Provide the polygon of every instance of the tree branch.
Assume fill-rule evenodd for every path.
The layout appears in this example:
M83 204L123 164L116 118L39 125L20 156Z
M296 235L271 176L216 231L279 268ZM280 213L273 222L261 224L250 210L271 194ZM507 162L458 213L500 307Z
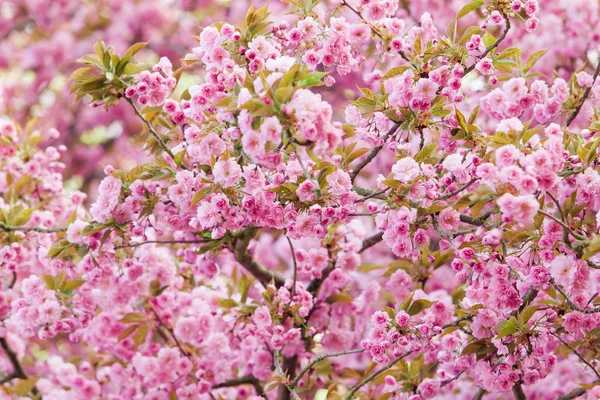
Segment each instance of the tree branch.
M363 241L361 249L359 251L360 254L369 248L377 244L383 240L383 232L379 232L369 237Z
M578 105L572 114L567 118L566 122L566 126L569 127L571 123L575 120L580 111L590 94L593 86L600 73L600 60L593 74L593 81L591 86L586 89Z
M588 314L592 314L600 312L600 307L592 308L593 309L582 308L580 307L572 301L562 289L557 284L553 282L552 284L555 289L563 296L565 300L571 308L582 313Z
M381 150L388 139L399 129L400 125L399 123L395 123L388 131L385 135L383 139L383 144L372 149L370 153L353 169L351 176L351 181L354 182L354 181L362 169L372 161Z
M516 383L513 387L512 390L515 397L515 400L527 400L527 398L520 383Z
M114 249L127 248L131 248L140 246L148 244L193 244L206 243L209 241L202 239L196 240L153 240L142 242L123 245L116 245Z
M480 60L486 57L493 49L497 48L500 44L506 37L511 27L510 21L508 17L504 12L500 11L506 23L504 30L501 36L488 48L479 56ZM472 65L465 70L463 77L472 71L475 67L477 63L473 63Z
M480 179L478 178L474 178L459 188L453 191L448 193L441 196L437 199L435 200L445 200L450 198L460 193L465 190L477 181Z
M14 371L2 380L0 384L6 383L16 378L21 379L28 379L28 377L19 361L17 356L15 352L11 349L7 342L5 336L0 339L0 345L10 361L13 367ZM39 392L36 386L34 385L31 391L34 394L38 394Z
M570 400L576 398L585 394L586 390L586 389L582 387L579 387L567 393L560 396L555 399L558 400Z
M233 241L233 253L236 260L252 275L266 287L270 282L274 282L275 286L279 288L284 285L285 279L275 272L268 269L253 260L248 251L248 247L251 240L254 236L257 230L254 226L243 230Z
M136 114L144 123L163 151L165 151L173 160L175 163L175 156L156 131L150 123L141 113L130 98L126 98L126 100L131 106Z
M264 389L257 378L252 375L248 375L240 377L231 379L212 386L212 389L216 389L228 387L238 386L242 385L249 384L253 385L257 394L257 395L265 397Z
M372 373L358 384L351 388L347 395L345 396L344 400L351 400L353 395L363 386L368 383L380 374L393 366L399 361L412 353L412 351L407 351L400 356L396 358L381 368L377 370Z
M279 351L274 352L274 363L275 369L278 375L283 378L282 382L284 386L279 389L277 400L286 400L290 398L290 394L294 400L301 400L297 393L295 392L293 387L289 381L286 372L290 372L290 365L287 365L287 371L284 372L279 360ZM284 364L289 364L293 358L293 366L295 369L295 361L297 360L297 356L292 357L284 359Z
M353 349L355 350L350 350L339 352L323 354L315 358L303 369L300 372L294 379L291 384L292 388L296 387L304 375L315 365L321 361L325 359L344 355L361 353L365 351L365 349Z
M65 232L67 228L65 227L48 228L40 227L34 227L20 226L16 227L12 226L7 226L3 224L0 224L0 230L6 232L22 231L23 232L31 232L50 233Z

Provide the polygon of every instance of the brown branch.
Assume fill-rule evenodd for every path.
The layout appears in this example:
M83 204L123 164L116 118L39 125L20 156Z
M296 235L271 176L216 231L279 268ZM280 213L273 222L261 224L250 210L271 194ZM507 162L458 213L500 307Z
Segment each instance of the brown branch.
M481 400L487 391L481 388L479 390L473 398L473 400Z
M293 272L293 285L291 290L291 294L292 298L294 296L296 292L297 274L297 261L294 248L290 238L286 235L285 236L287 240L292 254L293 264L294 269Z
M361 249L359 251L360 254L369 248L377 244L383 240L383 232L377 232L379 233L373 235L369 237L363 241Z
M381 192L377 192L373 190L365 188L356 185L352 185L352 190L358 194L366 197L362 199L357 200L356 202L360 202L365 200L369 198L374 198L380 200L386 200L386 196ZM387 191L387 189L383 191L383 192Z
M5 337L1 337L0 340L0 345L10 361L13 367L14 371L2 380L1 384L8 382L11 380L16 378L21 379L28 379L28 377L19 361L17 356L15 352L11 349ZM36 386L34 385L31 391L36 396L39 392Z
M344 355L361 353L365 351L365 349L353 349L355 350L350 350L332 353L323 354L315 358L303 369L300 372L294 379L291 384L292 388L296 387L303 376L315 365L321 361L325 359Z
M354 182L354 181L362 169L372 161L377 155L381 150L386 141L399 129L400 125L399 123L395 123L385 135L383 139L383 144L372 149L370 153L356 166L352 172L351 177L351 181Z
M17 226L19 227L11 226L7 226L3 224L0 224L0 230L6 232L12 232L16 231L29 232L52 233L63 232L67 231L65 227L46 228L42 227L35 227Z
M236 260L252 275L265 286L272 282L279 288L284 285L285 279L275 272L268 269L254 261L248 251L248 247L251 240L254 236L257 230L254 226L243 230L238 236L234 238L233 245L233 253Z
M510 21L507 15L502 11L500 11L506 23L504 30L501 36L488 48L479 56L480 60L484 58L493 50L499 46L501 42L505 39L511 27ZM477 63L473 63L472 65L465 70L463 77L472 71L475 67Z
M144 123L153 137L155 138L162 150L166 152L171 158L175 163L175 156L159 135L154 128L147 119L143 116L139 110L135 105L131 99L127 98L125 99L131 106L136 114Z
M352 387L348 393L343 400L351 400L353 396L361 387L365 385L378 376L378 375L392 367L399 361L412 353L412 351L407 351L384 366L377 370L372 373L358 384Z
M142 242L123 245L119 245L115 246L114 245L115 249L126 248L131 248L140 246L148 244L191 244L206 243L209 241L202 239L197 240L153 240Z
M165 324L158 314L156 310L152 307L151 309L158 321L161 326L168 331L176 345L183 355L189 358L190 357L190 353L185 350L177 339L173 330Z
M600 311L600 307L592 308L593 309L582 308L580 307L572 301L562 289L556 283L552 282L553 287L563 296L565 300L571 308L582 313L589 314L599 313Z
M556 337L559 341L573 352L580 360L582 362L590 369L591 369L598 379L600 380L600 373L575 349L570 345L564 341L561 337L553 333L552 335Z
M484 225L486 220L492 213L493 212L489 211L479 216L481 217L473 217L468 215L462 214L460 214L460 221L466 223L477 226L482 226Z
M578 397L581 396L586 393L586 389L582 387L579 387L567 393L560 396L555 399L558 400L570 400Z
M586 89L578 105L572 114L567 118L566 122L566 126L569 127L571 123L575 120L580 111L590 94L593 86L600 73L600 60L593 74L593 81L591 86Z
M283 379L282 384L284 385L279 387L278 393L277 400L289 400L291 396L295 400L301 400L297 393L295 392L293 387L289 381L288 377L288 373L293 374L295 369L297 360L297 355L289 358L284 358L284 366L282 367L279 360L279 351L276 351L274 355L274 363L275 369L278 375Z
M211 389L216 389L230 387L238 386L242 385L249 384L253 385L258 396L265 396L264 389L257 378L252 375L247 375L241 377L235 378L213 385Z
M516 383L513 387L512 390L515 397L515 400L527 400L527 398L520 383Z
M437 200L445 200L450 198L460 193L465 190L477 181L480 179L478 178L474 178L459 188L453 191L443 195L436 199Z

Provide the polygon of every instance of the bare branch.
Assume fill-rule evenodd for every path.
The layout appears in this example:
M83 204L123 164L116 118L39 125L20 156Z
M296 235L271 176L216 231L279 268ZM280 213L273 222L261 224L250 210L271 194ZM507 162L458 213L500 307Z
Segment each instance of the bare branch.
M116 249L125 248L131 248L140 246L148 244L192 244L207 243L209 240L199 239L197 240L153 240L136 243L115 246Z
M315 358L303 369L300 372L294 379L291 384L292 388L296 387L304 375L315 365L321 361L325 359L344 355L361 353L365 351L364 349L353 349L355 350L350 350L339 352L323 354Z
M600 73L600 60L597 66L593 75L593 80L592 85L587 88L586 89L579 103L573 113L567 118L566 122L566 126L569 127L571 123L575 120L581 109L588 98L591 92L593 86Z
M285 279L275 272L270 270L259 264L251 257L248 251L248 247L251 240L254 236L256 232L255 226L242 231L240 235L235 238L233 244L233 253L236 260L252 275L265 286L273 281L276 287L284 286Z
M369 248L377 244L383 240L383 232L379 232L369 237L363 241L361 249L359 251L360 254Z
M395 123L388 131L385 135L383 139L383 144L372 149L370 153L356 166L352 172L351 177L351 181L354 182L354 181L362 169L372 161L381 150L386 141L399 129L400 125L399 123Z
M351 400L353 395L363 386L370 382L380 374L385 371L392 367L399 361L412 353L412 351L407 351L400 356L394 359L390 362L381 368L377 370L372 373L358 384L352 387L348 393L343 400Z
M126 100L131 106L136 114L144 123L163 151L165 151L171 158L175 163L175 156L156 131L149 121L143 116L139 110L135 105L131 99L126 98Z

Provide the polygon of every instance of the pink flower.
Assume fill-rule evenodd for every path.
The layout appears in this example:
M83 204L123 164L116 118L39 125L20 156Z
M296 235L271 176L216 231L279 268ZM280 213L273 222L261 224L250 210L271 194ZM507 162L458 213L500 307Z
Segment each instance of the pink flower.
M326 180L329 185L329 193L335 195L342 195L349 192L352 187L350 176L344 171L338 169L332 173L327 176Z
M312 201L315 196L315 186L312 181L306 180L301 183L295 193L298 197L299 201L303 202Z
M487 57L486 57L482 59L477 63L475 68L482 74L485 75L491 75L493 72L493 64L491 59Z
M507 221L515 221L524 225L530 225L533 223L533 219L537 213L539 208L539 203L533 195L515 196L507 193L500 197L496 202L500 208L503 219Z
M411 182L417 178L420 174L420 169L418 164L413 158L407 157L396 162L392 168L392 172L394 176L394 179L401 181L399 182L407 183Z
M220 160L216 162L213 168L213 174L215 182L226 188L230 187L235 185L242 174L241 167L232 159L228 159L224 160Z
M439 393L440 387L440 382L432 379L426 378L421 383L418 387L417 390L423 399L430 399L435 397Z
M458 231L458 227L460 222L460 213L452 208L448 207L440 212L438 219L438 222L441 229L448 232L454 232Z
M265 306L261 306L256 309L252 317L252 321L261 329L265 329L271 326L272 322L270 313L269 309Z

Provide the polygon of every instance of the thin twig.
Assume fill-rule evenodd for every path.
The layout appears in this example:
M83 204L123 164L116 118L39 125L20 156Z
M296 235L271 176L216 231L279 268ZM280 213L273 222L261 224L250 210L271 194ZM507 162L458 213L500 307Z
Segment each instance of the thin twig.
M282 378L282 382L291 396L296 400L301 400L297 393L295 392L293 387L290 382L289 382L286 374L283 370L280 363L279 358L279 351L275 351L275 354L273 355L274 359L274 364L277 374Z
M373 192L372 194L367 195L364 197L360 199L355 201L355 203L365 202L367 200L372 198L376 198L381 200L385 200L385 197L383 198L380 197L385 194L390 188L386 188L386 189L377 192Z
M590 94L593 86L600 73L600 60L597 66L593 75L593 80L592 85L587 88L586 89L578 105L572 114L567 118L566 122L566 126L569 127L572 122L574 121Z
M19 227L11 226L7 226L3 224L0 224L0 231L10 232L19 231L27 232L31 232L50 233L65 232L67 228L65 227L46 228L42 227L37 227L17 226Z
M468 215L462 214L460 214L460 221L466 223L477 226L482 226L485 224L485 220L493 213L489 211L479 216L481 217L473 217Z
M1 337L0 340L0 345L13 366L14 371L9 375L2 380L2 384L16 378L21 379L28 379L28 377L19 361L17 356L15 352L11 349L5 337ZM35 384L31 390L34 395L38 394L39 392Z
M506 37L511 27L510 21L507 15L502 11L500 11L506 23L504 30L501 36L489 47L479 56L480 60L486 57L493 49L497 48L500 44ZM477 63L473 63L472 65L465 70L463 77L472 71L475 67Z
M570 345L564 341L561 337L553 333L552 335L556 337L560 342L571 350L586 366L592 370L599 380L600 378L600 373L576 350Z
M161 148L172 158L175 163L175 156L159 135L154 128L147 119L143 116L139 110L135 105L131 99L126 98L126 100L131 106L136 114L144 123Z
M440 386L443 387L451 383L459 378L464 372L463 370L453 377L448 379L442 381Z
M289 244L292 255L294 269L293 272L293 284L291 292L291 296L293 297L294 296L296 291L297 273L297 261L294 248L290 238L286 235L285 236Z
M365 351L364 349L353 349L355 350L350 350L339 352L323 354L315 358L302 370L300 372L294 379L291 383L291 388L295 388L304 375L315 365L321 361L325 359L345 355L352 354L361 353Z
M238 386L242 385L249 384L253 385L256 391L258 396L265 396L264 389L257 378L252 375L248 375L236 378L235 378L213 385L211 389L217 389L221 388Z
M351 400L353 395L357 392L360 388L368 383L380 374L385 371L392 367L399 361L412 353L412 351L407 351L400 356L394 359L390 362L381 368L377 370L372 373L358 384L352 387L348 393L343 400Z
M574 237L579 240L586 240L587 238L576 233L572 231L572 230L566 223L552 215L541 210L537 211L539 213L549 218L550 218L559 224L565 229Z
M209 241L202 239L197 240L153 240L142 242L123 245L119 245L115 246L114 245L115 249L126 248L131 248L140 246L148 244L193 244L206 243Z
M351 177L351 181L354 182L354 181L362 169L372 161L381 150L388 139L399 129L400 125L399 123L395 123L388 131L385 135L383 139L383 144L372 149L370 153L356 166L352 172Z
M183 355L189 358L190 357L190 353L185 350L177 339L173 330L165 324L158 314L156 310L152 307L151 309L161 326L162 326L168 331L176 345L179 349Z
M352 185L352 190L358 194L366 197L357 201L358 202L363 201L369 198L374 198L380 200L385 200L387 199L384 193L374 191L370 189L364 188L356 185ZM387 188L386 190L382 192L384 192L388 190Z
M363 241L361 249L359 251L360 254L369 248L377 244L383 240L383 232L379 232L369 237Z
M234 239L232 251L236 260L252 275L266 287L270 282L274 282L275 286L279 288L284 285L285 281L283 277L259 264L251 257L248 251L248 247L251 240L254 236L256 232L256 227L250 227L245 229Z
M562 289L555 283L553 283L553 287L565 298L565 300L571 308L582 313L589 314L599 313L600 311L600 307L592 308L593 309L582 308L580 307L572 301Z
M579 387L567 393L560 396L555 399L558 400L570 400L578 397L581 396L586 393L587 389L583 387Z
M480 179L478 178L474 178L459 188L451 192L445 194L436 199L439 201L448 199L460 193L465 190L477 181Z

